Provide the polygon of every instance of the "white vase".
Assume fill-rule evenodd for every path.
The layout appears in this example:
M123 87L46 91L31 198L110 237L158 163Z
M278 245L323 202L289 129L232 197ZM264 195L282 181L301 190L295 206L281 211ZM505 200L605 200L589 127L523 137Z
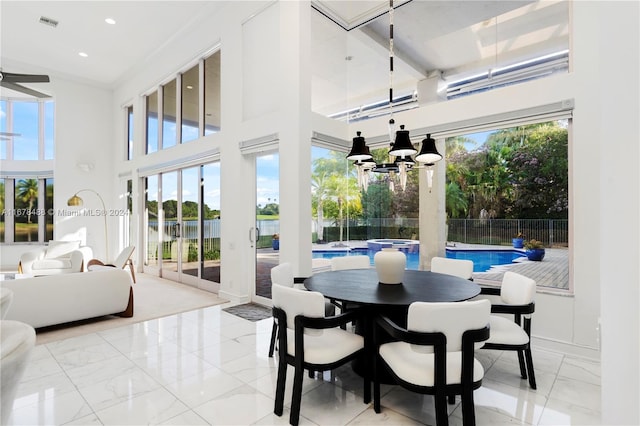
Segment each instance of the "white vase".
M401 284L403 279L406 266L406 255L397 249L393 248L383 248L374 255L374 262L380 284Z

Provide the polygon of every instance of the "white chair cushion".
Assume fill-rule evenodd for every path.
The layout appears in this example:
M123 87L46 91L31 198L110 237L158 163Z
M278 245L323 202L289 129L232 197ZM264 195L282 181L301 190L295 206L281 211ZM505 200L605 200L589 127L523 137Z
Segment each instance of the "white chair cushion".
M411 344L404 342L393 342L384 344L380 346L380 355L398 377L407 382L422 386L434 386L434 353L422 353L414 351ZM461 381L461 374L462 352L447 352L447 365L446 380L447 384L459 384ZM474 358L474 370L473 381L476 382L482 379L484 375L484 370L481 363Z
M293 330L295 326L295 317L299 315L312 318L324 318L325 314L325 301L324 297L321 293L308 291L300 290L279 285L274 285L272 288L272 296L273 306L283 309L286 313L287 317L287 328ZM323 334L323 330L306 329L304 334L310 334L319 335Z
M319 336L305 334L304 339L304 358L306 362L317 364L326 364L334 362L344 358L353 353L363 348L364 344L364 340L362 336L337 328L327 329ZM287 336L288 342L287 353L291 355L295 355L295 346L294 331L287 328Z
M72 267L71 259L63 257L59 258L47 258L34 262L32 266L33 270L58 269L71 269Z
M275 284L288 287L292 287L294 284L294 278L292 269L291 264L287 262L284 262L272 268L270 273L272 283Z
M472 278L473 268L473 261L461 259L452 259L440 257L434 257L431 261L431 271L433 272L446 274L460 277L466 279Z
M369 256L363 255L355 255L353 256L345 256L335 257L330 260L331 264L331 271L354 269L367 269L371 267L371 262Z
M495 315L490 315L490 338L485 343L516 345L523 345L529 342L529 337L523 329L512 320L507 318Z
M127 260L130 258L135 248L135 246L129 246L124 248L118 256L113 262L113 265L120 268L124 268L126 265Z
M502 280L500 293L503 304L514 305L523 305L531 303L534 299L536 290L536 281L520 274L509 271L506 271Z
M435 332L441 332L447 336L447 352L461 351L462 345L462 336L466 330L481 329L489 323L491 305L488 300L441 303L415 302L409 306L407 318L407 330L426 333ZM414 350L421 353L433 353L433 346L412 345ZM476 344L477 348L481 347L482 343Z
M80 245L80 241L53 241L53 240L49 242L46 250L44 258L47 259L63 257L69 257L72 251L77 250Z

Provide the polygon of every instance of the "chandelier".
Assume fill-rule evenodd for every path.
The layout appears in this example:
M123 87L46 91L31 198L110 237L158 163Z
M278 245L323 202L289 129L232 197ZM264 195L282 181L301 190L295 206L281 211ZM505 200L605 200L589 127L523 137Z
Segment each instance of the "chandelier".
M422 149L415 158L410 157L418 152L410 141L409 130L405 130L404 125L400 125L400 130L395 131L395 121L393 117L393 83L394 61L394 29L393 19L394 13L393 0L389 1L389 17L390 21L389 32L389 107L390 111L389 126L389 140L390 144L389 155L390 161L378 164L374 160L360 131L353 140L352 148L346 158L353 161L357 169L358 186L366 192L371 172L388 174L388 180L391 191L396 191L394 182L397 174L399 184L403 191L406 189L407 179L407 172L413 169L417 161L424 164L427 169L428 184L431 189L434 163L442 159L436 148L435 141L429 133L422 142ZM395 142L393 138L395 133Z

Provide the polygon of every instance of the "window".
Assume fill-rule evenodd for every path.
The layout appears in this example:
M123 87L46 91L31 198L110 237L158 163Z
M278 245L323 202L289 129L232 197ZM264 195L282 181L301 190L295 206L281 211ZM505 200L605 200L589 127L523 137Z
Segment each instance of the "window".
M0 236L0 243L5 243L5 179L0 179Z
M216 133L220 130L221 122L221 115L220 111L221 107L221 98L220 91L221 85L220 68L221 64L220 59L220 50L204 60L204 123L204 136L214 133Z
M39 132L39 111L38 102L24 101L12 101L13 109L13 131L16 135L13 138L13 160L38 160Z
M14 241L19 242L25 242L38 241L38 219L41 215L37 211L39 192L39 184L38 179L17 179L13 181L15 185L14 192L14 207L13 211L14 225Z
M163 102L162 103L162 109L163 113L162 118L162 148L165 149L176 145L177 138L176 115L177 106L176 105L176 80L174 79L163 86L162 95Z
M134 123L133 106L129 106L126 108L127 112L127 133L126 160L132 160L133 156L133 149L134 127Z
M7 133L7 102L4 100L0 100L0 160L7 160L7 147L10 137Z
M52 208L48 212L45 208L47 201L44 194L49 198L51 207L53 200L53 179L48 179L50 183L45 191L45 179L33 177L20 179L6 178L0 179L0 199L2 206L2 214L0 218L0 240L5 243L20 242L44 242L46 237L45 233L40 231L45 229L46 223L50 223L50 230L49 235L53 236L53 219L46 217L55 213Z
M158 149L158 139L159 135L158 130L159 125L158 120L158 92L156 91L146 97L146 154L155 153Z
M24 170L46 170L51 168L51 161L55 156L55 102L50 99L0 99L0 130L2 169L0 173L0 206L2 210L0 218L0 241L4 243L23 242L44 242L53 238L54 221L53 198L53 171L28 172Z
M55 129L54 124L55 120L54 113L54 101L45 101L44 104L44 159L49 160L54 159L54 135Z
M198 62L186 71L146 96L146 153L149 154L184 143L197 140L203 136L219 132L221 127L221 84L220 65L221 55L220 50L216 52ZM132 127L133 117L129 116L130 143L132 143ZM132 155L132 147L129 146L130 158Z
M0 120L1 160L29 161L48 160L54 159L54 100L8 100L2 99L0 103Z
M199 136L199 95L200 91L199 76L199 66L196 65L182 75L181 84L181 142L184 143L197 139Z

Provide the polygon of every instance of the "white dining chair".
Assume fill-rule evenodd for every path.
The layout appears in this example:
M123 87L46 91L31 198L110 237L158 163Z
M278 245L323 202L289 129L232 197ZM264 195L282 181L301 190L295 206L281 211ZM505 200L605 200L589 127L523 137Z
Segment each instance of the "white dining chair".
M520 371L522 379L528 379L531 389L537 389L531 350L531 322L535 307L536 281L520 274L508 270L504 275L500 288L483 287L480 295L499 295L501 301L492 303L491 310L492 314L508 314L510 318L499 315L490 315L491 336L484 344L483 349L490 349L516 351L518 356Z
M282 286L302 290L306 290L303 284L305 278L301 277L294 277L292 266L289 262L283 262L270 270L272 286ZM278 325L278 320L274 318L271 335L268 356L273 357L276 341ZM325 316L331 316L335 314L335 306L329 301L325 300Z
M342 330L339 326L356 319L356 311L325 318L324 311L325 298L321 293L302 290L276 285L272 289L273 311L280 327L278 329L278 368L274 410L274 414L280 417L283 413L287 367L291 365L294 369L294 377L289 422L293 425L298 425L301 407L302 385L304 370L311 372L331 370L352 360L364 352L364 337ZM363 380L364 403L370 403L370 381L366 374Z
M482 365L474 356L476 345L489 337L490 302L486 300L475 301L429 303L431 302L414 302L409 306L406 329L402 328L386 317L382 316L376 319L378 327L374 333L374 347L378 347L377 355L374 365L374 412L381 413L380 390L380 370L383 365L399 385L411 391L423 394L434 395L436 422L438 426L448 426L447 398L454 399L456 395L461 395L463 426L475 425L475 415L473 391L481 386L484 373ZM380 344L382 333L387 334L396 341Z

